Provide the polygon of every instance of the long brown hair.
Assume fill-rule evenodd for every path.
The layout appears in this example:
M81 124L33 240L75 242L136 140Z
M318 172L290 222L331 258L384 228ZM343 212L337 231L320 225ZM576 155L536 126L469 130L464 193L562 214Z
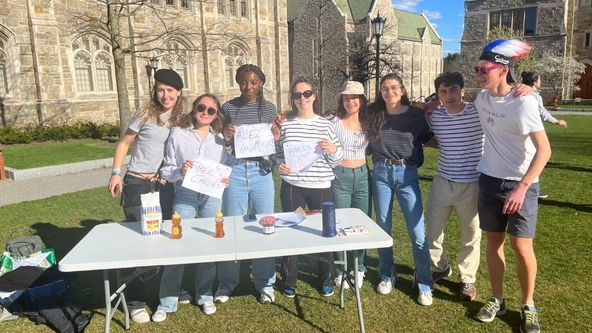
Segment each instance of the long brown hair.
M376 140L380 131L384 125L386 120L386 104L382 95L382 93L379 93L375 101L368 106L369 112L369 117L368 136L371 141ZM380 86L382 87L383 82L387 80L395 80L399 82L401 89L405 89L405 93L401 97L401 104L406 106L410 106L410 102L408 98L406 90L401 77L393 73L385 75L380 82Z
M291 85L289 93L289 97L291 109L286 116L291 118L297 116L297 109L294 102L292 98L292 93L296 85L301 83L305 83L310 85L311 89L310 89L315 97L315 101L313 103L313 112L319 116L321 111L320 112L318 105L318 93L314 83L310 80L302 77L295 79Z
M213 94L209 93L205 93L198 96L194 101L192 105L192 109L190 113L185 115L180 122L180 127L185 128L195 126L196 122L195 117L195 113L197 113L197 107L200 103L202 99L207 97L211 99L215 102L217 111L216 117L210 125L216 133L220 133L222 130L224 122L224 116L221 112L221 104L218 98Z
M367 99L365 95L361 94L362 95L358 95L360 100L360 108L358 112L358 118L362 128L362 131L367 135L368 135L370 123L368 105ZM335 114L338 118L342 119L348 114L343 104L343 94L339 96L338 104L336 114Z
M160 103L157 96L157 87L160 82L156 82L153 87L153 92L151 101L141 110L134 116L134 118L143 117L145 121L151 120L155 121L158 126L163 126L164 124L159 115L163 112L163 107ZM187 106L187 102L185 98L182 94L182 90L178 90L180 94L171 112L168 122L170 127L179 126L183 116L186 112Z

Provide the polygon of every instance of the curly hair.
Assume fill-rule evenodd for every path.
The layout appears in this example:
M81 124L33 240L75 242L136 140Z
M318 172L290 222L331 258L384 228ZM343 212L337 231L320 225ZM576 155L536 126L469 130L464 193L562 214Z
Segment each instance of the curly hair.
M372 104L369 105L369 117L368 136L371 141L376 140L380 131L384 125L386 120L386 104L382 95L382 93L380 93ZM380 82L380 87L387 80L395 80L399 82L401 89L405 89L403 82L400 76L392 73L386 75L382 78ZM411 104L407 95L406 91L401 97L401 104L406 106L410 106Z
M358 95L361 103L360 108L358 112L359 121L361 125L364 134L368 135L370 123L368 105L367 99L365 95L361 94L362 95ZM336 112L335 114L338 118L343 119L347 115L347 111L345 109L343 101L343 95L340 95Z

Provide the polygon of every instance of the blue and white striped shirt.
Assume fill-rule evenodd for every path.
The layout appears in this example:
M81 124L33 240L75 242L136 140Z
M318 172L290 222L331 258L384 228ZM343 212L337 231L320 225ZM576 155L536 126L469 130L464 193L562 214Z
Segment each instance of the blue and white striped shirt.
M472 103L466 103L465 108L460 112L456 114L449 114L446 108L440 107L435 110L427 117L428 123L438 142L440 151L440 155L438 163L438 174L447 179L452 181L465 183L478 181L480 173L476 168L479 161L483 153L484 137L482 128L480 123L478 111Z

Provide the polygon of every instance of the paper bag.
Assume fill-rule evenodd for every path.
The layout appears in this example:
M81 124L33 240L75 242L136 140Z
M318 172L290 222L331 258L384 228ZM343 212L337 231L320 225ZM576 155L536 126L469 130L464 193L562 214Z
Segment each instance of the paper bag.
M149 192L151 193L141 194L141 210L142 208L141 221L142 231L143 235L147 235L160 234L161 227L162 221L162 213L160 203L159 192Z

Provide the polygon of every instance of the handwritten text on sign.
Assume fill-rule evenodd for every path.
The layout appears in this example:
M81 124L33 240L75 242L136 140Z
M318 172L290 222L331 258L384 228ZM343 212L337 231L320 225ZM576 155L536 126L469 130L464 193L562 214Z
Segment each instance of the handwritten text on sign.
M275 144L272 131L271 130L270 124L254 124L250 125L243 125L237 126L234 136L235 154L237 158L245 158L265 156L270 155L275 153Z
M286 164L290 167L293 173L297 173L304 172L314 164L317 160L323 156L323 154L319 147L317 142L312 142L308 141L306 142L286 142L283 146Z
M188 169L183 181L182 186L196 192L217 198L222 198L222 195L225 188L225 184L221 182L223 178L228 178L231 173L231 168L227 166L205 159L199 159L194 161L193 162L193 167Z

